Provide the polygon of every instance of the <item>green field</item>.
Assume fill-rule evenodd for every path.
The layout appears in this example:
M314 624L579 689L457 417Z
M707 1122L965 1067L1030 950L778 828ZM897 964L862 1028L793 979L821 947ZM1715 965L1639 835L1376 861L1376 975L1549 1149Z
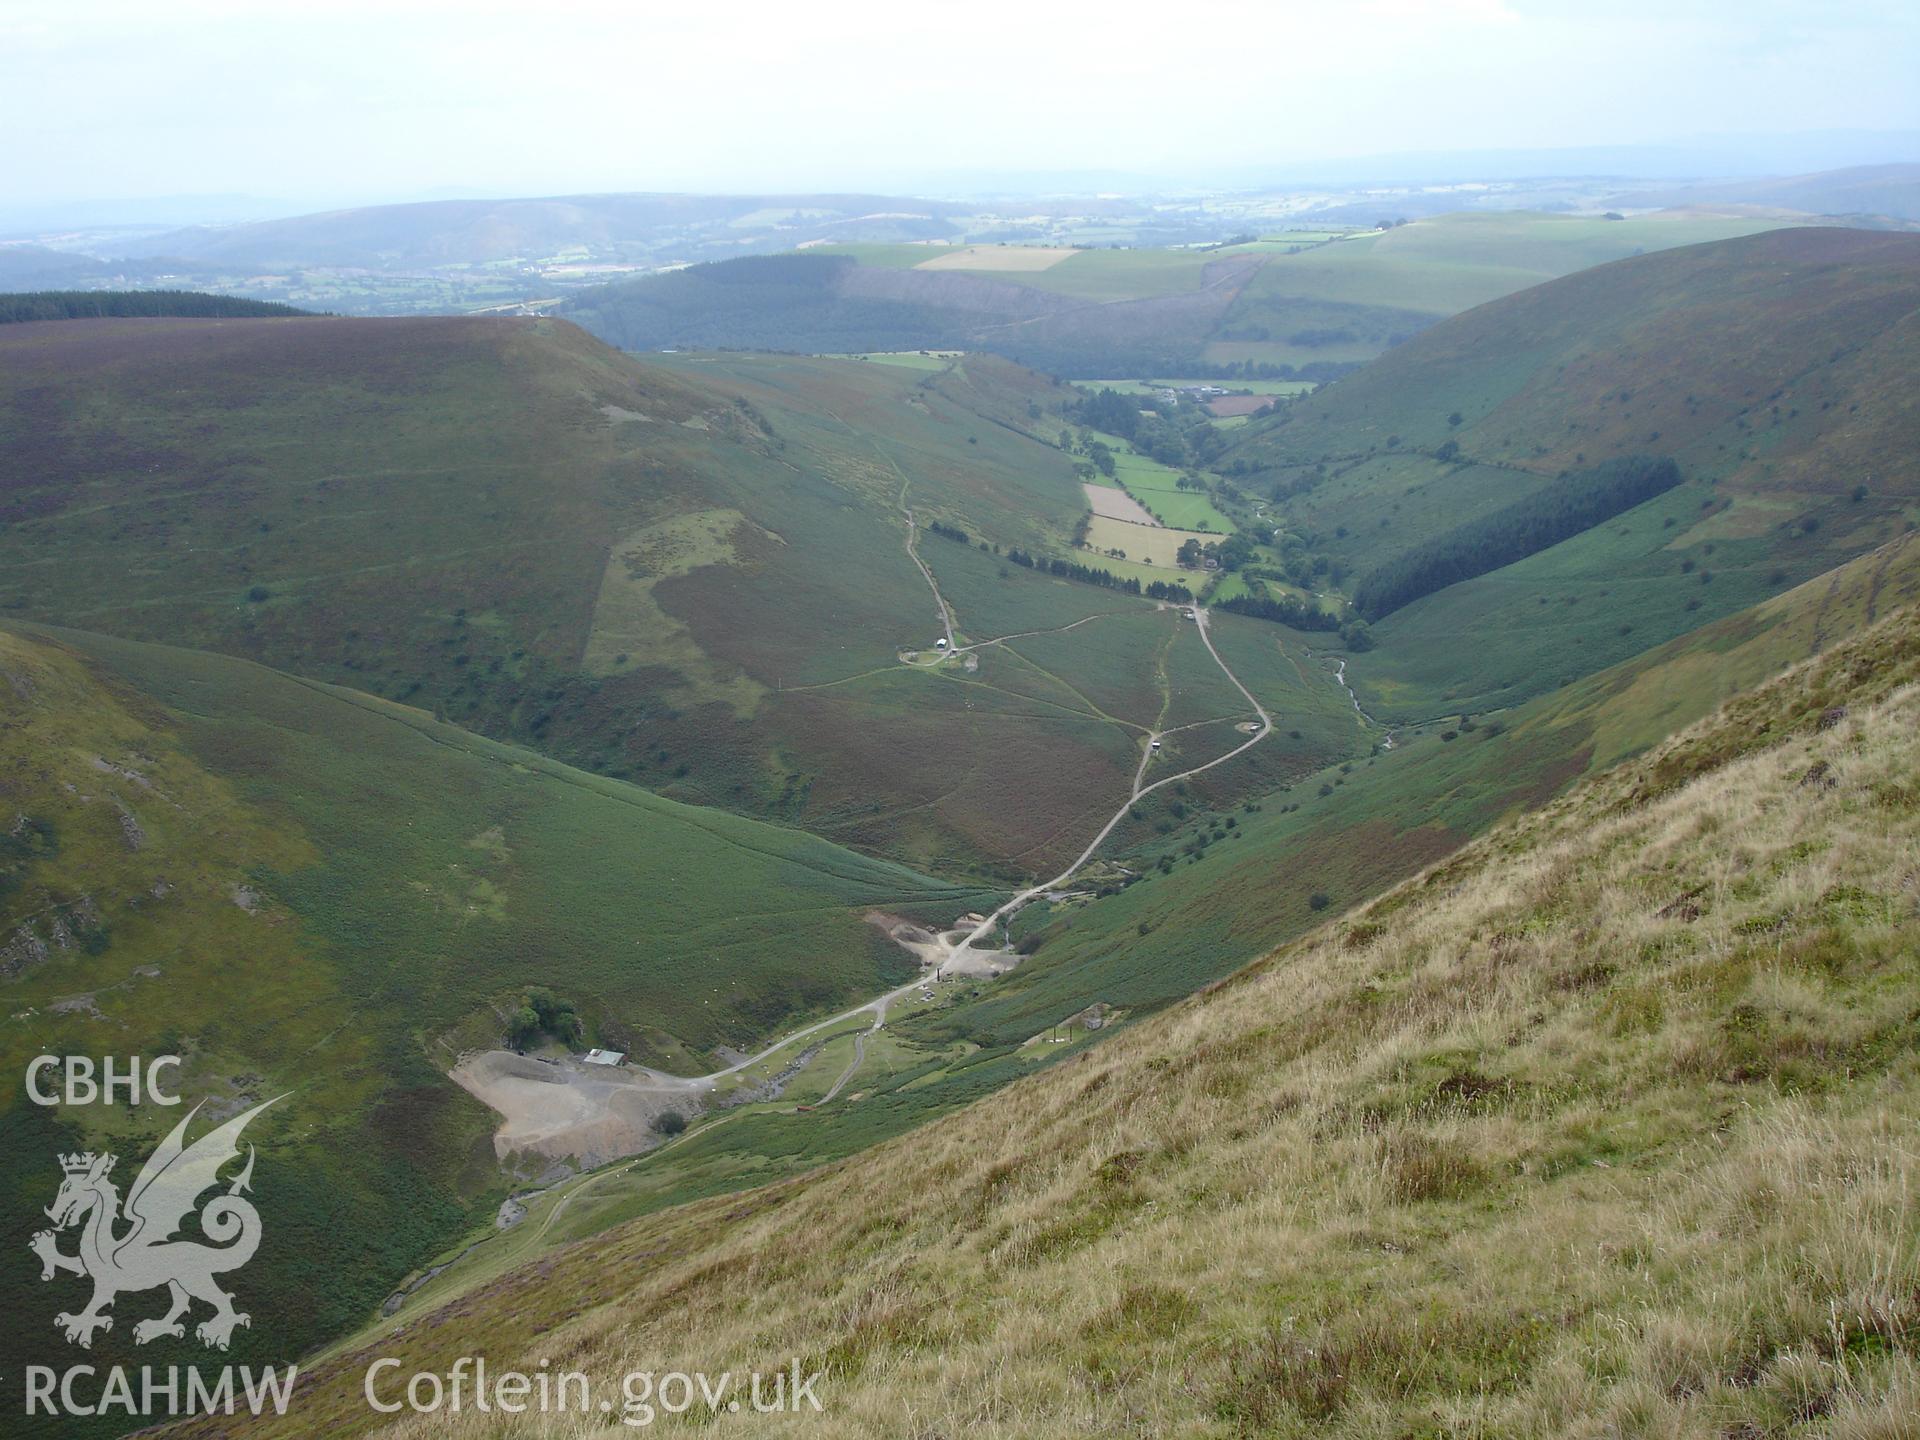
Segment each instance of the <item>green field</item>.
M1134 451L1123 438L1101 433L1098 437L1113 451L1117 482L1167 527L1178 530L1209 531L1225 536L1235 528L1231 520L1216 508L1204 489L1183 489L1178 485L1182 472Z
M1553 278L1637 254L1777 229L1778 220L1651 216L1618 221L1520 212L1447 214L1384 231L1346 233L1295 254L1271 254L1218 322L1203 353L1209 361L1223 364L1253 359L1294 364L1366 359L1436 320Z
M919 371L940 372L950 367L959 352L939 352L901 351L897 352L876 352L833 357L896 366Z

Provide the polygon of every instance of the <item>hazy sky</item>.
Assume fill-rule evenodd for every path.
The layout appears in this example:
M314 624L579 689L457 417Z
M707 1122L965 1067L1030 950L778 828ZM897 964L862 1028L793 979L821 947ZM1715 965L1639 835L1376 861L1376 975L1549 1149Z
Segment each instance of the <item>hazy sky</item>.
M778 3L625 0L0 0L0 158L8 202L235 192L315 201L615 189L906 188L918 174L1096 169L1176 175L1206 164L1274 165L1385 152L1659 142L1718 133L1920 128L1920 3L1642 0L1212 0L1197 6L1090 0L782 0Z

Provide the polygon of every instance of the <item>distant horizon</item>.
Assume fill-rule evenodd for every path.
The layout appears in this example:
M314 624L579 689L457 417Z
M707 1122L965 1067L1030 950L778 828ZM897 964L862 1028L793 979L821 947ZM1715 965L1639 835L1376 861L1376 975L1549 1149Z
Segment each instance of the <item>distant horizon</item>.
M478 198L648 191L711 194L986 192L1027 186L1030 176L1113 176L1128 185L1236 187L1344 177L1414 156L1639 155L1645 178L1802 172L1920 154L1876 141L1920 134L1920 9L1883 0L1851 0L1812 12L1782 0L1699 0L1687 6L1623 0L1601 16L1562 0L1355 0L1338 8L1220 0L1202 25L1116 14L1095 25L1078 5L980 0L962 17L850 0L827 14L773 7L677 12L591 0L554 0L531 33L522 9L494 0L294 0L268 9L240 0L182 0L160 9L126 0L25 1L0 12L0 119L12 214L169 197L272 197L285 214L458 194Z
M28 203L0 201L0 236L32 228L168 228L252 223L342 211L437 203L539 201L574 197L655 194L711 198L735 196L860 195L940 201L1249 194L1296 189L1584 179L1690 182L1785 177L1841 170L1920 163L1920 130L1709 137L1642 145L1520 148L1491 151L1426 150L1239 167L1239 173L1123 174L1090 170L985 171L873 177L872 183L804 186L626 186L511 188L435 185L412 191L293 195L257 194L239 190L121 195L77 195ZM1745 164L1706 165L1716 154L1724 159L1752 156ZM1577 161L1604 157L1619 163L1582 169ZM1765 164L1769 157L1832 163Z

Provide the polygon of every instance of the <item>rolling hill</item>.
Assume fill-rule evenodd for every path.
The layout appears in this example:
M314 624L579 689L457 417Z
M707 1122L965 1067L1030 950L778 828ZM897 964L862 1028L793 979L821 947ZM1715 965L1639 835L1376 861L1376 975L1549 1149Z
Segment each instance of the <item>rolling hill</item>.
M212 321L160 320L6 326L0 337L0 443L12 458L0 500L0 614L241 656L420 707L459 725L691 801L784 821L930 869L1028 877L1077 851L1122 793L1164 695L1155 646L1172 641L1178 621L1140 597L1073 584L1006 563L999 551L1064 549L1086 505L1072 461L1057 444L1071 392L988 355L934 366L681 355L643 366L560 321L499 319ZM962 638L985 642L1113 614L1156 629L1152 643L1027 657L1046 641L996 643L957 673L902 664L939 632L940 610L907 540L910 509ZM1312 740L1279 759L1282 771L1318 768L1328 753ZM933 523L980 539L961 545L929 533Z
M289 1417L246 1426L246 1435L380 1432L363 1396L370 1360L394 1358L396 1383L484 1351L491 1371L564 1369L589 1376L588 1409L549 1423L558 1434L598 1433L607 1418L590 1407L631 1370L774 1371L796 1356L838 1434L895 1434L906 1410L931 1431L1363 1435L1393 1432L1563 1433L1569 1422L1676 1434L1897 1434L1913 1411L1916 1276L1913 1156L1905 1138L1920 1115L1911 1026L1920 986L1911 858L1920 839L1920 625L1911 606L1750 692L1668 743L1499 828L1444 863L1173 1010L925 1129L782 1185L657 1213L565 1249L398 1326L378 1326L307 1373ZM436 1434L509 1435L517 1422L471 1408L433 1420ZM755 1418L770 1433L799 1434L822 1423L811 1413Z
M1920 543L1902 540L1822 581L1702 631L1487 726L1410 735L1361 763L1332 766L1290 787L1239 803L1248 780L1224 766L1140 806L1141 820L1122 827L1089 877L1056 899L1040 899L1014 923L1022 964L990 985L950 979L931 1003L907 1001L889 1013L884 1031L852 1018L811 1054L795 1047L766 1062L790 1087L781 1096L709 1119L639 1163L598 1169L535 1196L519 1229L470 1231L413 1277L398 1318L409 1322L624 1221L712 1195L793 1177L923 1125L1079 1050L1101 1032L1139 1021L1221 981L1241 964L1440 860L1502 820L1536 811L1573 784L1643 752L1777 670L1845 642L1920 596ZM1216 642L1256 691L1267 689L1271 671L1320 667L1272 644L1270 625L1220 629ZM1288 711L1288 722L1338 725L1340 716Z
M710 196L660 192L505 199L446 200L359 208L228 226L201 227L161 232L126 248L128 254L266 269L281 267L361 267L422 268L452 265L479 266L589 255L603 264L684 262L789 246L799 239L846 235L871 240L944 236L954 232L948 217L965 211L952 203L872 195Z
M1680 189L1665 187L1621 194L1615 202L1625 206L1749 206L1760 212L1772 210L1848 217L1858 222L1888 224L1920 221L1920 163L1857 166L1806 174L1702 183Z
M739 260L617 283L570 298L563 309L584 326L626 350L717 347L836 352L952 347L989 350L1040 370L1075 377L1165 374L1287 373L1318 379L1372 358L1446 316L1563 274L1633 254L1762 231L1780 222L1742 217L1654 215L1619 221L1509 212L1449 214L1381 230L1280 231L1252 243L1181 249L1121 249L1006 246L823 246L795 255Z
M1283 519L1364 583L1413 564L1428 548L1607 463L1647 454L1677 461L1682 483L1561 543L1395 608L1373 628L1377 648L1354 666L1361 702L1379 718L1399 721L1508 707L1806 579L1879 544L1920 520L1919 423L1905 384L1920 355L1920 237L1835 229L1795 229L1680 249L1601 266L1473 309L1270 420L1241 429L1224 464L1247 487L1275 496Z

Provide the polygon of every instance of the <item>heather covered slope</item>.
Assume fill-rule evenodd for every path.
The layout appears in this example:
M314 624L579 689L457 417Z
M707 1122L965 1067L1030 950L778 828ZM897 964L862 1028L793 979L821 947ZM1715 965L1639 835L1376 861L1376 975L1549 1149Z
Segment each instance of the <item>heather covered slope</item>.
M1595 268L1461 314L1271 421L1249 425L1226 464L1244 485L1277 497L1284 522L1353 574L1358 587L1388 581L1455 530L1497 517L1557 482L1633 456L1672 458L1683 482L1567 540L1393 610L1373 628L1379 649L1356 668L1362 701L1380 717L1401 720L1508 706L1762 599L1875 547L1920 520L1920 419L1908 381L1920 359L1920 237L1832 229L1796 229L1662 252Z
M14 617L237 655L414 705L471 729L685 799L794 823L922 866L1031 874L1082 845L1134 767L1134 736L1058 681L989 654L966 686L900 666L900 651L931 644L939 610L907 544L907 513L1034 550L1066 543L1084 503L1070 460L1053 446L1070 393L990 356L931 373L850 362L675 358L672 369L624 358L563 321L501 320L300 320L18 324L0 333L0 444L11 459L0 490L0 603ZM974 638L1065 626L1093 610L1150 612L1145 601L1010 571L974 548L928 540ZM1131 662L1151 682L1152 650Z
M813 1367L835 1433L899 1434L904 1414L931 1433L1478 1434L1895 1435L1914 1412L1920 1269L1911 1131L1920 1114L1913 1027L1920 1004L1914 858L1920 838L1920 625L1911 607L1760 687L1662 747L1497 830L1433 870L1175 1009L931 1127L784 1186L662 1213L579 1245L315 1369L290 1421L246 1433L373 1430L360 1385L372 1355L442 1374L462 1354L531 1371L553 1356L609 1385L624 1370ZM385 1433L504 1436L518 1424L469 1411ZM821 1419L753 1418L768 1433L816 1433ZM554 1434L600 1433L599 1415L561 1423Z
M0 340L0 439L10 459L1 501L0 588L13 615L233 652L468 714L477 709L454 691L494 690L511 680L538 689L584 649L609 537L620 511L700 493L700 469L671 444L625 448L599 405L652 416L650 434L697 414L701 399L680 385L624 364L580 333L544 322L152 319L9 327ZM650 495L635 495L649 457L661 473ZM470 628L470 643L445 643Z

